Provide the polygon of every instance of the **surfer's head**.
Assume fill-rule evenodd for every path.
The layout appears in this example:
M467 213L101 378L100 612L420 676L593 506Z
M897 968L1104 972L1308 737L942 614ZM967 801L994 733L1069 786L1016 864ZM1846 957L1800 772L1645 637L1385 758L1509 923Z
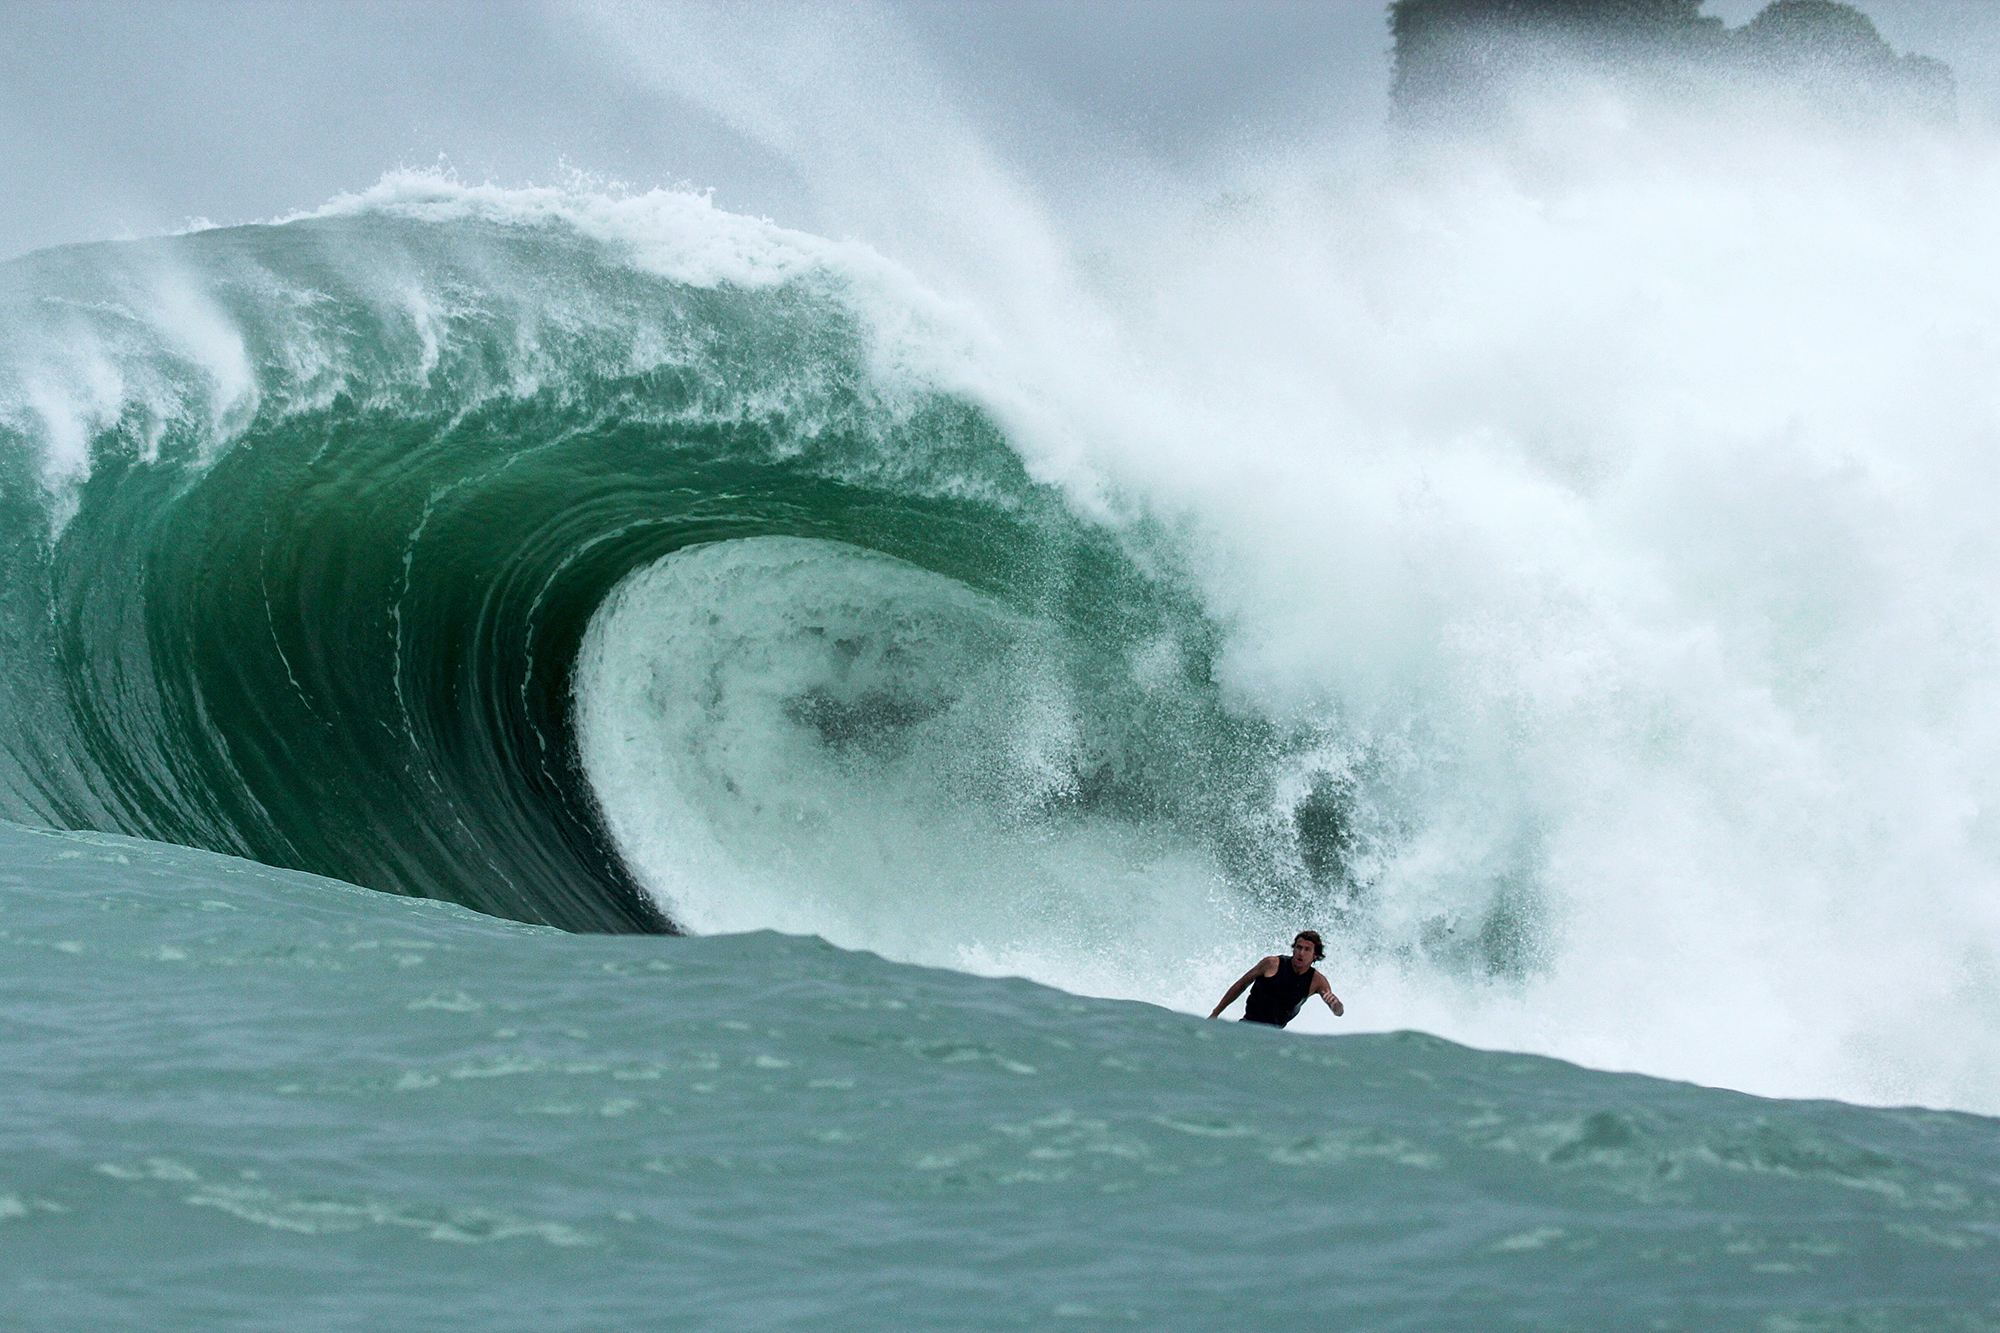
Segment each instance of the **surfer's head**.
M1324 946L1319 934L1312 930L1303 930L1296 935L1293 942L1293 954L1295 959L1309 963L1324 958Z

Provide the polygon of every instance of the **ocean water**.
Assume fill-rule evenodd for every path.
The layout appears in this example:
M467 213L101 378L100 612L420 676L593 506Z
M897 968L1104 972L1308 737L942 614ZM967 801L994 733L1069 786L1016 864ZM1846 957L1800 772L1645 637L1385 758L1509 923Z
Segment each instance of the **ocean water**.
M1994 1131L2000 1083L2000 550L1995 549L2000 152L1977 130L1795 122L1795 109L1667 110L1572 93L1498 135L1307 141L1244 157L1225 182L1123 177L1066 211L920 115L913 159L958 163L935 190L894 190L894 161L864 162L898 221L836 240L729 213L704 194L592 184L512 189L411 172L276 222L40 251L0 265L0 942L8 951L0 1209L10 1304L34 1327L1020 1327L1334 1322L1348 1328L1962 1329L2000 1327ZM1310 1011L1282 1035L1201 1018L1234 976L1311 924L1349 1016ZM854 108L805 102L799 115L862 133ZM808 134L796 158L861 170Z
M0 943L9 1031L0 1096L0 1227L11 1327L588 1329L1213 1328L1237 1321L1362 1329L1982 1329L2000 1324L2000 1144L1990 1120L1968 1114L1778 1101L1461 1046L1419 1032L1316 1038L902 963L772 931L692 938L570 935L155 842L0 828Z

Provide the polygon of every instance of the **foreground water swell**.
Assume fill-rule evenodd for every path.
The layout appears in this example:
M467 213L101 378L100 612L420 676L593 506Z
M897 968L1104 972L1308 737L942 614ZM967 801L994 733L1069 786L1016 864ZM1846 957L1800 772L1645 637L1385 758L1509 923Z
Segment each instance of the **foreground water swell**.
M1316 1317L1353 1329L1986 1329L2000 1327L2000 1151L1993 1121L1968 1115L1776 1101L1462 1047L1415 1034L1316 1039L905 965L773 933L685 940L575 937L135 839L0 828L0 988L17 1033L0 1057L0 1265L14 1319L51 1333L127 1323L218 1328L580 1329L655 1323L740 1329L1215 1327L1225 1319L1294 1320L1304 1292Z

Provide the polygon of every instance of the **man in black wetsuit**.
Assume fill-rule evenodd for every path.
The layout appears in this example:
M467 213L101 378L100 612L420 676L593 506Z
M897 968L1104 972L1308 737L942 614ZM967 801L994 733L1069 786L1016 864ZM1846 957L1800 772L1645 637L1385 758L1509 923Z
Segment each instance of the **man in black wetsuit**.
M1294 938L1290 959L1280 955L1267 956L1235 982L1208 1017L1217 1018L1248 986L1250 990L1243 1021L1263 1023L1282 1028L1298 1015L1308 997L1318 993L1336 1016L1344 1015L1344 1005L1332 991L1326 978L1311 966L1325 954L1321 938L1315 931L1305 930Z

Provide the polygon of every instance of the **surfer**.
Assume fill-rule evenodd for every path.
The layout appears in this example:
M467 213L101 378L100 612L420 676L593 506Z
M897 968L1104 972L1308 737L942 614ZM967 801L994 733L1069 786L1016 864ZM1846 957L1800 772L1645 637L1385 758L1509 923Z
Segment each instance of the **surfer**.
M1290 958L1279 955L1267 956L1243 975L1231 987L1208 1017L1217 1018L1249 986L1250 992L1242 1021L1258 1022L1282 1028L1295 1018L1310 995L1318 994L1337 1017L1344 1015L1344 1007L1324 976L1311 965L1325 955L1322 940L1316 931L1304 930L1294 938Z

